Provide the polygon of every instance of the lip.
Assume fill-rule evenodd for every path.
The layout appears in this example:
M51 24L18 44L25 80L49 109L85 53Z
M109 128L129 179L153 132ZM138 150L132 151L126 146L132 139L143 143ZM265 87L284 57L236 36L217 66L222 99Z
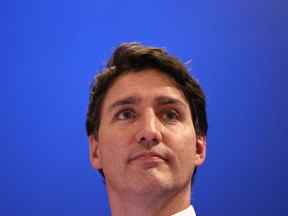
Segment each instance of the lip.
M157 161L161 161L159 160L164 161L162 160L166 161L166 160L161 154L154 152L142 152L138 153L132 156L128 161L130 162L136 160L142 160Z

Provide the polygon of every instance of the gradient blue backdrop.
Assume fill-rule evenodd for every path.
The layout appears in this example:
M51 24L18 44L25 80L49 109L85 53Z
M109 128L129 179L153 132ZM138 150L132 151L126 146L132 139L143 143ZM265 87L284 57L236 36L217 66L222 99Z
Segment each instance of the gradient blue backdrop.
M288 215L287 132L287 80L288 58L287 1L246 0L158 1L147 0L143 1L103 1L91 0L83 1L53 0L47 1L25 0L1 1L0 13L1 17L1 80L0 133L1 137L0 166L0 215L71 215L109 215L108 201L100 176L91 168L88 159L88 147L84 124L88 98L89 85L96 71L102 67L114 48L120 43L126 41L139 41L147 44L164 47L184 61L192 59L192 71L203 86L207 94L209 123L208 156L206 163L199 171L193 191L193 202L200 216L215 215L251 216L258 215Z

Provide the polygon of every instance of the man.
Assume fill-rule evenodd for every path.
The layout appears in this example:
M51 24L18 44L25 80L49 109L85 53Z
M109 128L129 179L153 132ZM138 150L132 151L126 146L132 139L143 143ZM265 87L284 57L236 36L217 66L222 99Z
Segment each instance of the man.
M159 48L148 47L138 43L126 43L119 46L114 52L105 69L98 76L92 86L86 124L90 147L90 158L92 166L101 172L104 178L112 216L141 216L196 215L191 203L191 183L197 167L204 162L206 154L206 136L208 127L206 118L205 97L199 85L189 74L185 66L177 59Z

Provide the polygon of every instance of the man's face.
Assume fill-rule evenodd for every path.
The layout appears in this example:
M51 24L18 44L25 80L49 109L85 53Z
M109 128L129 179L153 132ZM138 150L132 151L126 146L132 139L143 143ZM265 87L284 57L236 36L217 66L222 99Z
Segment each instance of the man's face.
M153 69L149 69L135 73L131 72L119 77L108 91L102 105L100 126L98 132L98 139L93 135L89 136L90 146L90 157L92 165L97 169L102 169L105 176L105 181L108 189L118 192L143 194L154 191L173 190L178 190L185 187L190 188L192 174L195 167L203 163L206 149L205 137L196 137L195 131L189 106L183 94L176 86L175 82L165 75Z

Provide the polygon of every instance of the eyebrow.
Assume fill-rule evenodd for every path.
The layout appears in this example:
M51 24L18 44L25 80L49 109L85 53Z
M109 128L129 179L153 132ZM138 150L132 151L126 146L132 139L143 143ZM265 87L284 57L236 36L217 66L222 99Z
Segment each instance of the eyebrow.
M118 100L110 105L108 109L109 113L110 112L115 108L120 106L129 105L136 104L140 102L140 98L133 96L129 96L131 97L128 97Z
M173 104L185 106L185 103L178 99L173 97L165 96L159 96L161 97L157 97L156 100L158 105L168 105L172 104L173 106Z
M139 97L134 96L130 96L116 101L113 103L108 107L108 111L110 112L115 108L120 106L131 105L135 105L139 104L141 100ZM158 96L160 97L156 97L156 104L159 105L171 105L175 104L176 105L180 105L185 107L186 106L185 103L178 99L173 97L165 96Z

